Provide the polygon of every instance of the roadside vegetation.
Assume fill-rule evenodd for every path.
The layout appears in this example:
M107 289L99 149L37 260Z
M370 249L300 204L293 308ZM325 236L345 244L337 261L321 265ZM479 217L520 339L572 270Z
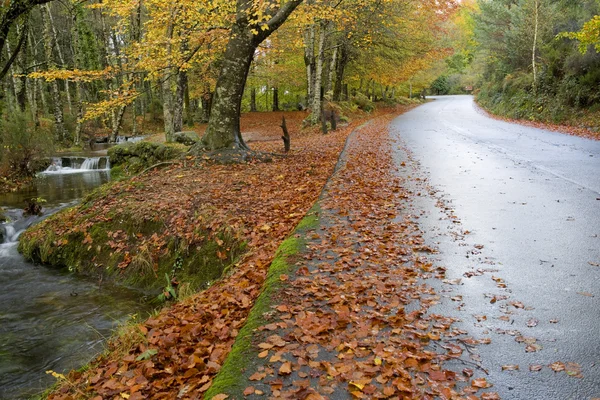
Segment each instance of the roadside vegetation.
M431 86L431 94L453 94L475 92L478 104L494 114L505 118L562 125L578 128L573 133L582 133L597 138L600 131L600 97L596 89L600 83L600 55L597 50L600 40L597 31L600 6L596 0L573 1L557 0L471 0L464 3L464 8L455 16L454 54L446 60L447 69Z

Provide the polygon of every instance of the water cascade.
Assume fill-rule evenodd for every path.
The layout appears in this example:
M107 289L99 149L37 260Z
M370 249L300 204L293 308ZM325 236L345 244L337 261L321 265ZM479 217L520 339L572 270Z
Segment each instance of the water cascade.
M103 156L99 157L56 157L52 159L52 163L46 170L41 173L45 174L58 174L75 173L91 171L106 171L110 169L110 162L108 156Z

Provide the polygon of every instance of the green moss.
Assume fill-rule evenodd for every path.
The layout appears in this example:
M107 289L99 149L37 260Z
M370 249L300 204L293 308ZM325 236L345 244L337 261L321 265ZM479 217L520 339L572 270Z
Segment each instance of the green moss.
M181 238L171 236L166 246L157 248L149 238L155 233L160 237L165 236L166 222L159 218L139 218L132 209L124 208L113 212L112 218L97 222L86 228L73 228L58 236L54 233L65 226L83 227L91 215L80 214L77 209L59 213L24 233L19 244L19 251L29 260L97 278L107 278L151 293L160 292L165 284L165 274L186 285L186 291L203 289L212 282L220 278L224 272L239 259L246 249L246 245L232 232L225 226L218 233L199 230L201 238L190 244ZM140 243L140 237L148 238L144 245ZM125 259L129 263L122 264Z
M203 398L210 399L220 393L229 394L231 398L243 398L243 391L246 386L247 379L246 372L252 364L258 360L258 353L253 345L252 339L256 329L267 323L265 315L271 311L276 296L283 284L280 278L281 274L289 274L293 272L293 265L291 261L305 246L304 236L307 231L316 228L319 223L318 215L319 209L316 205L298 225L290 237L281 243L271 264L261 292L252 309L244 326L240 331L232 348L219 372L213 381L212 385Z

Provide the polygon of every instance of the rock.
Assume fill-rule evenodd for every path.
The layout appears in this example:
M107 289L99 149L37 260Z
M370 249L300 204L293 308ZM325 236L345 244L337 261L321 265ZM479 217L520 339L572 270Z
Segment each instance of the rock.
M200 141L200 137L199 136L196 132L192 131L182 131L180 132L176 132L174 135L174 140L175 142L190 146L193 145L199 141Z

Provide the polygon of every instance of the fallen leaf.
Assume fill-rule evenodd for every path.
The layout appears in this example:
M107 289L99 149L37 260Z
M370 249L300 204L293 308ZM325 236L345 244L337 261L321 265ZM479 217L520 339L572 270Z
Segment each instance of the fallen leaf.
M488 382L487 382L486 378L477 378L479 379L474 379L471 384L473 387L482 388L488 388L494 386Z
M527 322L527 327L534 327L538 325L539 321L537 319L533 318L531 319Z
M558 372L564 371L566 367L564 363L559 361L557 361L549 365L549 366L553 371Z
M289 362L284 362L280 367L278 372L282 375L287 375L291 374L292 370L291 366L291 362L287 361Z
M501 367L503 371L512 371L519 370L519 366L517 365L504 365Z

